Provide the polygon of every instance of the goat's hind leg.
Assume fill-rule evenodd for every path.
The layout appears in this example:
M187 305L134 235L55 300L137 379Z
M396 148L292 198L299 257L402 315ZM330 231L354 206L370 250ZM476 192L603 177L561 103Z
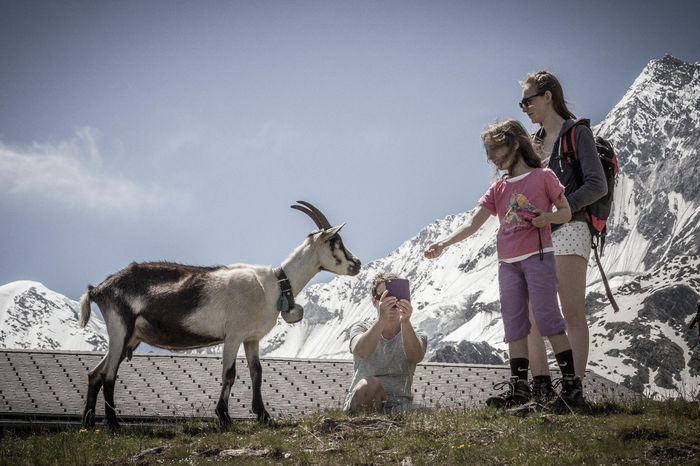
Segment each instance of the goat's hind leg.
M105 421L108 426L114 429L119 428L119 424L117 418L114 397L114 389L116 384L117 372L120 364L126 355L121 354L113 370L108 370L104 382L103 392L105 403Z
M101 388L102 388L104 377L103 371L107 360L107 355L105 355L97 366L88 372L88 387L85 406L82 421L82 427L93 427L95 424L95 412L97 397Z
M120 319L110 319L114 325L108 326L109 340L109 348L103 373L103 377L104 384L103 391L105 403L105 421L108 426L112 428L118 428L119 424L117 420L114 398L114 389L118 370L121 363L126 355L126 344L130 337L133 330L133 325L128 326Z
M228 402L232 386L235 380L236 372L235 366L236 358L240 345L240 341L232 341L226 340L224 344L223 353L222 389L220 395L215 411L222 427L228 426L232 423L228 410Z
M252 410L257 416L257 420L262 423L270 422L271 418L265 408L261 393L262 377L262 370L259 355L259 341L251 341L249 342L244 342L244 347L251 377L253 393L252 406Z

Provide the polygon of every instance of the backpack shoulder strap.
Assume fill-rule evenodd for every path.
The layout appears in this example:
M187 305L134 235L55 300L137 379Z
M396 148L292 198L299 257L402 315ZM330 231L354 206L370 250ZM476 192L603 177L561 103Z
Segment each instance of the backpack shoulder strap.
M560 142L561 147L560 147L564 154L566 154L566 159L570 164L574 165L574 160L578 162L578 157L576 149L575 138L575 131L576 125L574 125L562 135ZM572 161L570 156L570 148L572 148L574 153L574 157Z
M576 147L575 138L575 134L576 126L578 125L574 125L571 129L569 135L570 144L574 154L574 160L578 161L578 155Z
M573 125L562 138L563 148L564 152L568 152L570 147L574 154L574 160L578 161L578 156L576 144L575 139L575 131L577 126L582 125L590 128L590 120L585 118L577 119Z

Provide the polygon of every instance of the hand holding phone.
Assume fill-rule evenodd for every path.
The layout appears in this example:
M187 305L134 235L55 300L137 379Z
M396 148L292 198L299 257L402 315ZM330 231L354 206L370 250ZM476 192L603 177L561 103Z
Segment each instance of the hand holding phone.
M385 284L389 296L394 296L398 300L404 299L410 301L410 289L409 282L407 279L393 278L386 281Z

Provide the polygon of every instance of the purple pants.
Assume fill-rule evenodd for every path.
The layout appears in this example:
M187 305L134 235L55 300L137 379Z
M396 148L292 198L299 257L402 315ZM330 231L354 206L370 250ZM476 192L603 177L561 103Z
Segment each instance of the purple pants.
M542 262L537 254L516 263L499 262L499 278L501 311L505 330L505 342L515 341L525 337L529 334L531 326L529 318L528 301L531 302L536 325L542 336L550 336L563 332L566 326L557 301L557 282L554 253L545 253Z

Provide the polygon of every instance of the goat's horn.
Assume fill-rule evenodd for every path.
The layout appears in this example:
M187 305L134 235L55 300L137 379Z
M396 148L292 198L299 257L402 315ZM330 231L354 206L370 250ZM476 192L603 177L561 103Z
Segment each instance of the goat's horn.
M319 229L323 228L320 223L320 222L317 217L313 214L313 212L306 208L301 206L295 205L291 205L290 207L294 209L298 210L308 215L315 223Z
M297 205L292 205L291 208L298 210L308 215L314 222L318 228L322 230L325 229L325 228L323 224L313 211L304 207Z
M322 212L317 208L311 204L305 201L297 201L297 203L301 204L307 207L313 214L312 218L316 221L318 227L322 229L328 229L332 227L330 223Z

